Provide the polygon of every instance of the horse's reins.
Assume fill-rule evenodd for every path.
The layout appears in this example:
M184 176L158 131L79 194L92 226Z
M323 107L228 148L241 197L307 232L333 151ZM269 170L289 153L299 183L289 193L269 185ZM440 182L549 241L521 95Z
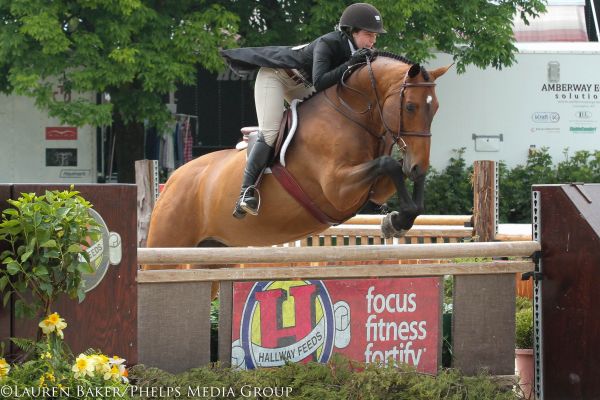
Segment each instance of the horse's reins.
M399 91L400 93L399 105L400 113L398 130L396 135L388 125L383 115L383 110L377 88L375 79L371 65L371 59L365 56L372 88L375 95L378 111L385 131L379 134L375 133L367 126L360 121L347 114L328 98L326 91L324 95L326 99L331 106L342 115L356 124L373 136L380 140L384 140L389 133L393 141L392 146L395 144L399 146L400 151L404 152L408 146L402 138L404 136L431 137L431 130L421 131L403 131L403 108L402 104L405 96L405 89L413 87L434 87L437 85L433 82L423 82L411 83L407 81L409 71L407 71L402 84L400 88L389 93L386 98ZM355 114L364 114L368 112L372 109L372 105L369 100L367 108L363 111L357 112L349 105L344 101L340 94L341 87L355 92L368 99L365 94L351 87L345 83L345 79L346 73L353 70L349 68L343 73L340 84L337 88L337 94L340 104ZM402 141L402 147L398 144Z

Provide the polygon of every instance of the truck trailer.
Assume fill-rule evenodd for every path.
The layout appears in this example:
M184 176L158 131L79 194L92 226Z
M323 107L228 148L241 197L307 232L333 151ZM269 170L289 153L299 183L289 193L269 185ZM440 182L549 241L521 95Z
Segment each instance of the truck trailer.
M443 169L455 154L454 150L464 148L464 158L468 165L474 161L484 159L504 162L510 167L525 163L530 151L546 147L555 163L579 150L600 151L600 42L522 42L517 44L517 64L501 70L490 68L484 69L468 66L465 73L459 75L454 67L439 80L436 91L440 106L432 124L431 165L438 170ZM452 56L438 52L428 66L435 67L452 63Z

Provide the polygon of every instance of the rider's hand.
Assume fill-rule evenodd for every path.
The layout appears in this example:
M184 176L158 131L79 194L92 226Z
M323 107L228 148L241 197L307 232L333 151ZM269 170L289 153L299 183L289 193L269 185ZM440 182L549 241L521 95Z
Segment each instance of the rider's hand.
M366 61L367 56L370 61L374 58L374 53L371 49L367 48L362 48L358 50L349 58L348 65L353 65L366 62Z

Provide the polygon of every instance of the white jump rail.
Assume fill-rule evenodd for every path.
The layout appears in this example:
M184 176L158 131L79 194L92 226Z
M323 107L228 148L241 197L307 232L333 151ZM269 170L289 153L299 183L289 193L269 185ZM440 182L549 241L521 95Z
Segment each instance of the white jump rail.
M471 215L420 215L415 220L414 225L439 225L462 226L471 223L472 217ZM382 215L359 214L345 222L345 224L364 225L380 225L384 216Z
M482 257L529 257L540 249L540 243L531 241L518 242L492 242L400 245L346 246L342 249L334 247L281 248L277 247L233 248L138 248L138 263L150 265L166 265L189 264L205 268L183 269L148 270L138 271L138 283L157 283L191 281L224 281L293 279L302 278L316 278L327 279L409 276L471 275L529 272L533 270L534 264L531 260L517 261L463 262L434 264L382 264L322 266L219 268L226 265L234 264L304 262L332 262L386 260L442 259Z

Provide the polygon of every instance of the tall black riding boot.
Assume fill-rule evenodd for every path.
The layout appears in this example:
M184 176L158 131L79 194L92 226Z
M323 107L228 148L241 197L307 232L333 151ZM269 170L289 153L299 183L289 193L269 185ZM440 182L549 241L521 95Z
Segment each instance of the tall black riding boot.
M265 168L273 153L273 148L266 143L261 133L252 148L247 160L242 183L240 196L234 208L233 217L240 219L246 216L246 212L257 216L259 202L258 197L255 192L255 184L261 172Z

